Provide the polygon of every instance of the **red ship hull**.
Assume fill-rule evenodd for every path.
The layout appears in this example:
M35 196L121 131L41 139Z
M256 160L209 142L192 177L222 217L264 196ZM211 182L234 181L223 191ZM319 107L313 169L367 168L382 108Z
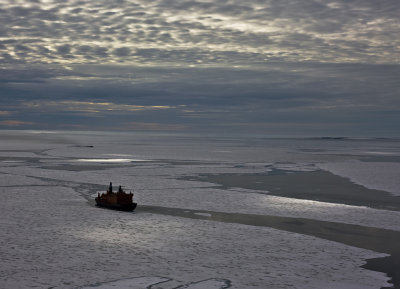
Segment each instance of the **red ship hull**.
M119 204L112 204L105 202L103 202L97 198L95 200L96 202L96 206L111 209L123 211L132 211L137 207L137 203Z

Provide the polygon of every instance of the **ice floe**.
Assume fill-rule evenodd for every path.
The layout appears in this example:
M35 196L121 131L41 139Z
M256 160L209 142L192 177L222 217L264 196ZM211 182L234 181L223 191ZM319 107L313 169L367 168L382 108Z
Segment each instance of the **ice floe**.
M400 163L396 162L364 162L356 160L351 160L353 161L339 162L319 163L318 166L322 169L327 170L337 175L348 178L355 183L362 185L368 188L382 190L392 193L392 194L400 196Z

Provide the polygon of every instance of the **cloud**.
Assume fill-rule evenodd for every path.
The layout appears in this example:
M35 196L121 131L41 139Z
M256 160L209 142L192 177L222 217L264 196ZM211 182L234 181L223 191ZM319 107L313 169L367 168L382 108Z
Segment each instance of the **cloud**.
M74 110L102 110L106 107L97 103L113 103L113 111L133 110L149 110L160 105L172 109L182 105L209 105L242 106L249 103L255 103L265 110L285 108L324 107L342 107L346 105L366 110L365 104L382 110L400 106L398 95L398 76L400 72L400 65L384 65L311 63L291 63L272 61L265 64L261 63L250 67L246 66L235 68L185 67L141 67L126 65L70 65L66 68L58 67L43 67L32 70L17 69L0 71L3 79L2 97L12 103L20 99L19 105L36 103L43 107L58 109L72 106ZM31 101L27 95L35 95Z
M302 61L364 63L392 63L399 47L398 32L398 17L400 9L395 1L385 0L377 2L372 0L351 2L342 0L323 2L315 0L305 3L294 0L278 1L194 1L172 1L162 0L149 2L142 0L134 2L123 1L118 4L105 1L72 0L67 3L56 1L35 2L29 1L4 1L0 6L2 13L1 23L3 34L2 41L6 48L6 53L15 59L27 63L37 62L60 63L71 58L80 63L108 63L117 62L147 64L153 64L162 62L189 63L194 61L193 55L182 53L180 59L170 57L172 52L182 52L195 45L203 63L214 64L214 54L222 55L234 52L242 58L251 62L253 56L262 57L284 57L291 61ZM219 61L226 66L237 60L233 57ZM160 52L150 55L143 55L143 51L153 50ZM93 48L85 50L78 48L86 45ZM40 47L48 49L45 54ZM15 42L5 44L9 39ZM139 51L136 55L131 51Z
M31 122L22 121L14 120L3 120L5 121L0 121L0 126L13 126L11 127L22 126L32 125L35 123Z
M58 46L57 48L57 52L60 54L65 56L66 55L70 54L71 50L71 46L69 44L65 44L65 45Z
M372 116L376 117L376 123L395 122L394 112L400 108L398 76L400 72L400 50L399 23L400 5L394 0L373 1L317 0L250 1L229 0L225 1L197 0L174 1L168 0L107 1L71 0L66 2L53 0L39 1L8 0L0 2L0 95L3 102L1 111L6 111L22 121L40 123L50 123L56 118L59 126L90 128L94 116L98 120L103 115L113 116L108 124L116 126L130 123L147 124L148 129L161 123L172 129L183 122L189 127L216 127L223 123L242 123L244 127L251 124L261 129L263 123L318 123L325 124L344 119L355 123Z
M89 102L81 101L65 100L60 101L26 101L22 103L22 107L30 110L43 111L41 112L50 111L54 112L57 111L71 112L82 113L96 113L100 114L115 113L129 113L142 111L175 109L175 106L159 105L141 105L119 104L108 102Z
M130 55L131 51L130 48L126 47L122 47L114 49L113 54L114 52L114 55L121 57L125 57Z
M167 124L163 123L145 122L131 122L129 123L123 124L123 128L124 130L145 131L181 131L186 130L189 128L185 125L181 124Z

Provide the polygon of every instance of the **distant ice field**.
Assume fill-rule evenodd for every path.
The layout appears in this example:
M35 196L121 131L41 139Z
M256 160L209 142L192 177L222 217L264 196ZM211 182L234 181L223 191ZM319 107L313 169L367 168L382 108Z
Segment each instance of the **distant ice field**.
M288 174L325 170L368 188L389 192L394 195L400 195L399 142L395 140L308 139L226 138L204 137L192 135L172 135L84 132L58 132L0 131L0 224L0 255L4 261L0 267L0 288L24 288L31 286L46 288L142 288L155 284L160 288L372 288L388 286L386 274L360 268L366 259L385 256L379 253L313 237L269 228L175 217L140 211L140 205L223 212L293 217L351 224L400 231L400 212L271 195L267 191L233 187L225 188L211 182L189 180L191 176L227 174ZM104 191L110 181L134 192L139 205L135 213L124 213L95 208L92 201L98 191ZM211 214L198 212L197 215L206 217Z

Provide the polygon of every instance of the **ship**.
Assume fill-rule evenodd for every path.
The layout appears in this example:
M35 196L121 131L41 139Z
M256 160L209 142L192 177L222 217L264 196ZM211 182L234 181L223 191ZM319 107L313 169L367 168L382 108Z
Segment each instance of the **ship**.
M111 181L109 187L106 193L100 194L99 191L97 197L95 198L96 206L101 207L117 210L126 211L132 211L137 207L137 203L133 202L133 192L127 193L123 190L120 185L117 192L113 192L112 183Z

